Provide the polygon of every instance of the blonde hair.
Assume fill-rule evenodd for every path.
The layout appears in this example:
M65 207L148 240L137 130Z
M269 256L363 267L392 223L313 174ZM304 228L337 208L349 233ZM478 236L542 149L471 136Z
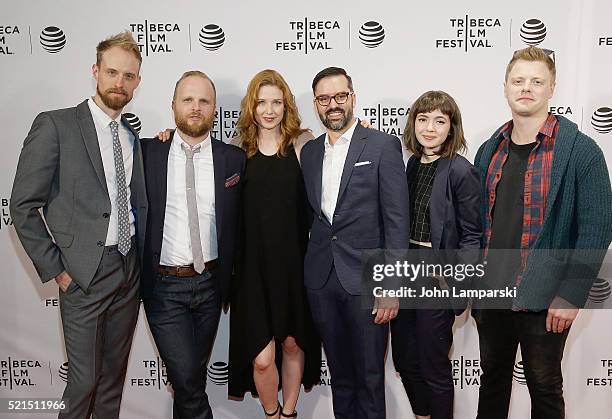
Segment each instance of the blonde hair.
M128 52L132 53L136 57L140 64L142 64L142 56L139 48L130 31L125 31L112 36L100 42L96 48L96 66L101 66L102 56L104 52L113 47L117 46Z
M284 79L276 70L268 69L258 72L249 83L246 94L241 102L241 111L236 126L237 133L242 138L242 147L250 159L258 151L257 140L259 127L255 119L255 110L257 106L257 101L260 88L264 86L275 86L279 88L283 94L284 112L280 125L281 139L277 155L286 156L288 147L303 133L309 130L301 128L301 120L294 97L288 85Z
M192 70L184 73L183 74L177 81L175 85L173 96L173 100L177 99L176 98L176 93L180 82L189 77L195 76L196 77L200 77L204 79L209 81L212 87L215 98L215 103L216 101L216 88L214 83L211 78L204 73L198 70Z
M518 60L522 60L532 62L540 61L546 64L551 74L552 78L552 82L554 82L556 78L556 68L555 63L551 57L542 49L534 46L530 46L528 47L514 52L514 53L510 61L507 66L505 74L505 80L507 80L508 76L514 65Z

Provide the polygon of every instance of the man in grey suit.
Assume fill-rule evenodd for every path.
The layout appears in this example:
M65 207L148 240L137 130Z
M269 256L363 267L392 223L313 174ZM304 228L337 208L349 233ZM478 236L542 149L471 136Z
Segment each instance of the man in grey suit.
M35 120L22 148L13 187L10 206L15 228L23 246L44 283L53 279L59 284L60 306L66 351L69 364L68 381L63 396L67 409L59 414L60 418L118 418L129 353L139 308L139 259L142 255L147 211L147 205L141 151L137 133L121 115L122 109L131 99L140 81L139 71L142 60L138 47L128 31L101 42L97 47L97 60L92 69L97 85L96 95L75 107L40 113Z

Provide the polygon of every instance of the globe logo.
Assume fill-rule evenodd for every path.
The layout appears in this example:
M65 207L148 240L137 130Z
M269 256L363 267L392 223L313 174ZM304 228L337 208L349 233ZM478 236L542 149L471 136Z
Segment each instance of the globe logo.
M600 107L593 113L591 121L593 128L599 133L605 134L612 132L612 108L608 107Z
M228 364L226 362L218 361L213 363L208 367L207 371L207 375L211 382L219 386L227 384L228 380L229 372Z
M516 361L513 372L513 376L514 380L520 384L525 385L526 383L523 361Z
M594 283L589 293L589 300L595 303L603 303L609 298L612 293L612 288L609 282L605 279L601 278L597 278Z
M217 50L222 47L225 41L225 34L222 28L215 24L208 24L201 29L199 33L199 41L202 46L209 51L213 51Z
M49 26L44 28L40 35L40 41L41 45L47 52L52 53L56 53L63 49L66 44L66 36L60 28L53 26Z
M547 31L546 32L546 27L543 22L537 19L528 19L522 26L520 30L520 36L523 41L530 46L534 46L538 45L545 39Z
M66 360L60 367L58 371L58 374L61 380L65 382L67 382L68 376L68 363Z
M125 113L121 116L124 116L127 121L131 126L137 133L140 133L141 129L141 122L139 118L135 114L131 113Z
M373 21L368 21L361 26L359 30L359 38L363 45L369 48L374 48L379 46L383 41L385 37L385 32L383 27L380 23Z

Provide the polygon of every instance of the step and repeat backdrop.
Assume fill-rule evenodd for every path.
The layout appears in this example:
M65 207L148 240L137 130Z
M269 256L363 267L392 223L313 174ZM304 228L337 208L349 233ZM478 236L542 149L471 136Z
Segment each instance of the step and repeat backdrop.
M124 29L132 31L143 52L142 83L124 113L144 138L174 124L170 107L174 83L185 70L198 69L210 74L217 86L218 98L214 136L227 142L234 136L240 101L251 77L260 70L272 67L285 76L296 98L305 125L318 135L323 130L313 109L311 79L320 69L332 65L345 67L353 77L357 100L356 113L380 130L402 136L410 105L424 90L445 90L455 97L462 111L469 145L468 158L472 159L479 145L510 116L503 94L504 70L513 52L532 44L550 50L557 64L557 89L549 111L568 117L599 144L612 164L612 1L600 0L541 2L518 0L507 2L441 0L436 2L313 0L307 2L265 1L103 1L58 0L53 2L3 1L0 7L0 123L4 137L0 159L4 174L0 179L0 258L4 272L0 277L0 397L60 397L69 367L63 349L57 287L52 282L42 286L17 239L7 206L19 151L33 119L40 111L73 106L94 93L95 85L91 73L97 42ZM568 419L608 419L612 410L612 310L596 310L610 301L612 273L603 269L591 292L589 304L594 309L581 312L569 336L563 365ZM171 387L141 311L125 383L122 418L171 418ZM478 338L473 320L465 314L455 322L455 343L451 354L456 390L455 416L460 419L475 418L480 374ZM242 402L227 400L228 316L223 314L208 370L202 373L217 418L262 418L259 402L248 394ZM300 397L298 408L302 418L332 418L329 370L324 361L321 366L321 385ZM386 396L389 418L411 418L413 413L388 355ZM510 418L528 418L530 402L519 352L515 366Z

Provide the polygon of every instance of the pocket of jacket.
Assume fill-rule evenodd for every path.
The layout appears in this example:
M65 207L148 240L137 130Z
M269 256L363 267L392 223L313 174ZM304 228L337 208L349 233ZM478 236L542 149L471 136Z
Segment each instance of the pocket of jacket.
M73 237L75 237L71 234L66 233L54 232L52 230L52 235L54 239L55 244L59 247L61 248L65 248L70 247L73 241Z

